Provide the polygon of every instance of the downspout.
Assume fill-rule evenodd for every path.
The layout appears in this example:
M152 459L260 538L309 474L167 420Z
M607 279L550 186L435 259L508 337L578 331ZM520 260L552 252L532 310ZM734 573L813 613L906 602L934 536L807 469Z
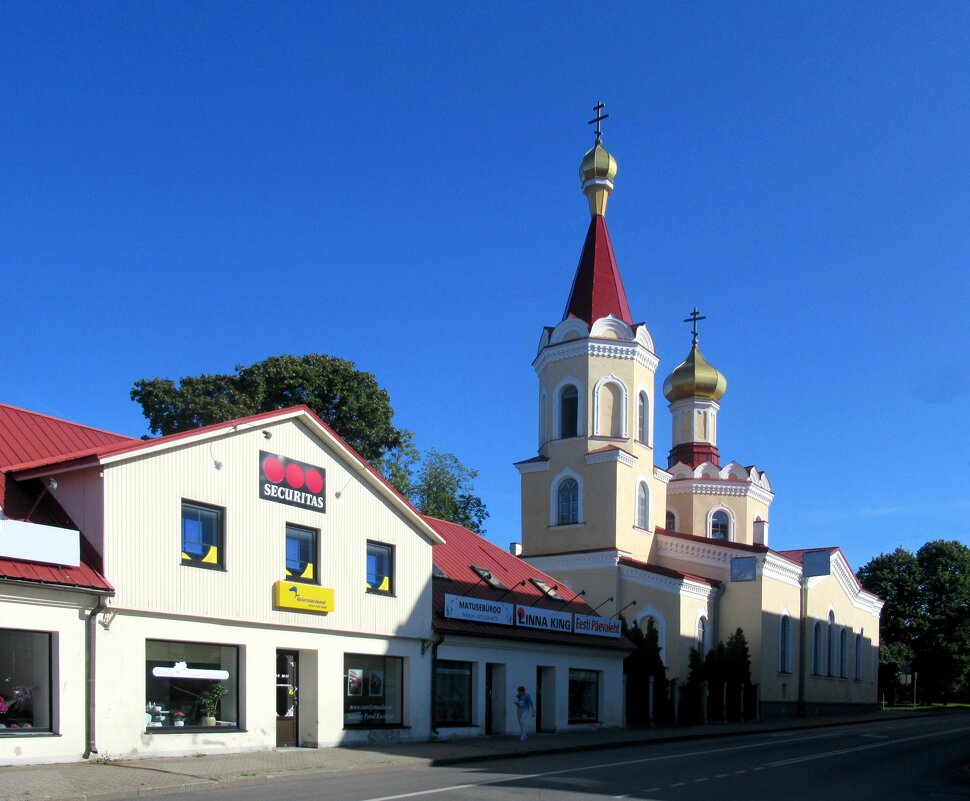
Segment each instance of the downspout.
M435 726L435 704L437 684L436 676L437 658L437 654L438 648L444 640L444 636L441 632L436 632L435 639L432 644L431 649L431 688L430 715L431 733L436 736L440 733Z
M83 754L83 759L89 759L92 755L99 753L96 744L96 713L95 709L96 691L96 636L97 618L100 613L106 609L108 599L104 596L99 596L86 621L86 655L85 666L86 700L85 722L86 738L86 748Z

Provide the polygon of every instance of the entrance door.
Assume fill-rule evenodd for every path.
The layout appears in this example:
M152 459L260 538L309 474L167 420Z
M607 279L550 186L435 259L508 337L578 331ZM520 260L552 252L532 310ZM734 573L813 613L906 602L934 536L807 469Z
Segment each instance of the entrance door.
M298 745L298 652L278 650L276 660L276 673L277 747L294 747Z
M534 700L536 711L536 732L555 732L555 713L556 707L555 686L556 680L554 667L537 666L536 675L536 696Z

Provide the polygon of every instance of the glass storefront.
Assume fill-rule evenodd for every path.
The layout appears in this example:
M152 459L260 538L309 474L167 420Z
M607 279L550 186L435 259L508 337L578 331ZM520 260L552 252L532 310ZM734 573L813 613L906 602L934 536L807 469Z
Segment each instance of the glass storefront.
M597 722L598 718L599 672L589 670L569 669L569 723Z
M185 727L218 727L239 728L239 715L238 648L234 646L149 640L146 644L146 696L145 713L146 729L176 730Z
M0 629L0 734L12 735L52 730L51 711L51 634L43 632Z
M403 725L403 659L376 655L344 654L344 727L349 728L377 728Z
M435 679L435 697L434 710L435 724L441 726L472 726L472 663L446 660L438 660L436 664Z

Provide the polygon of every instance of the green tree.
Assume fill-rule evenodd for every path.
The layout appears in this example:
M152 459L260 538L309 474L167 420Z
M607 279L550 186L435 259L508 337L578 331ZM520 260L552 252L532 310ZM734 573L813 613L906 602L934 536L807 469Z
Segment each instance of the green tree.
M191 376L180 379L179 383L164 378L138 379L131 390L131 398L141 405L152 433L166 435L300 404L307 405L368 461L379 467L386 452L401 445L401 433L392 423L393 412L388 393L379 386L373 374L357 370L351 361L316 353L303 356L284 355L271 357L248 366L238 365L233 374Z
M411 488L411 501L425 514L458 523L479 534L485 534L483 524L489 513L481 499L473 493L473 483L478 471L465 467L455 455L430 449L424 453Z
M654 677L654 717L656 721L665 722L671 718L667 697L667 687L666 668L663 663L659 642L659 633L652 618L647 619L646 630L635 625L630 626L621 614L622 632L636 648L624 661L624 669L627 685L627 720L634 725L647 723L649 715L649 678Z

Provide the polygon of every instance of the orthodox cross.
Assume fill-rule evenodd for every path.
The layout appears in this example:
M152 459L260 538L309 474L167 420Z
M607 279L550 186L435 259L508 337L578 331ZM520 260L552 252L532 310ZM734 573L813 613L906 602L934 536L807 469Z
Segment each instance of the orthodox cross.
M596 144L600 144L602 135L601 126L601 122L610 116L609 114L603 114L601 113L605 106L602 101L598 101L598 105L594 106L594 110L598 115L592 120L588 121L588 124L596 123Z
M697 322L700 320L705 320L707 316L700 315L695 305L689 317L682 322L691 322L692 324L693 343L697 344L698 339Z

